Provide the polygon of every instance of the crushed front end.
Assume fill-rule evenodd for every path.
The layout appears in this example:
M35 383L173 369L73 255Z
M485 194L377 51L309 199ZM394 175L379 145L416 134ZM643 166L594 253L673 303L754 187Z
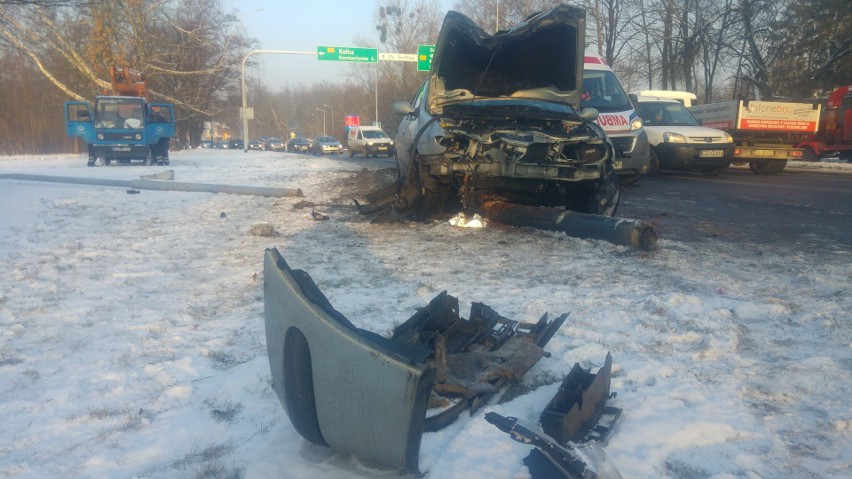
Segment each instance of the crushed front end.
M572 210L597 214L605 212L597 203L602 199L594 194L611 174L612 148L600 128L591 122L513 117L509 118L476 118L468 106L465 113L460 111L453 118L441 117L442 136L436 141L445 150L439 155L418 155L410 166L419 170L406 172L406 177L419 176L426 188L428 199L436 203L429 210L440 214L441 207L450 206L481 213L483 203L496 200L529 205L562 206Z

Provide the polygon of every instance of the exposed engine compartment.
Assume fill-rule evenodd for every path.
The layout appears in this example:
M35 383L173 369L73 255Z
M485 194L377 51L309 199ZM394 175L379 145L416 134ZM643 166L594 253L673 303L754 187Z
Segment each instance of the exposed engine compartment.
M606 140L586 124L573 124L562 121L542 121L534 123L507 122L495 125L481 120L463 120L458 122L444 121L440 123L446 134L437 141L444 149L448 162L460 165L462 169L474 170L481 175L516 177L530 177L530 173L523 165L547 166L555 169L545 174L543 178L575 179L576 173L584 164L594 164L607 157ZM440 175L448 172L436 171L430 173Z

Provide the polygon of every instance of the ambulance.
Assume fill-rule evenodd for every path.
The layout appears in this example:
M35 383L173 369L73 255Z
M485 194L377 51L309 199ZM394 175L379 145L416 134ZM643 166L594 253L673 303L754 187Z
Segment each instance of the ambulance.
M584 72L580 106L595 108L600 112L596 122L603 128L615 147L614 168L618 174L622 184L632 184L648 171L650 154L647 135L643 127L642 120L612 70L600 56L586 53L584 60Z

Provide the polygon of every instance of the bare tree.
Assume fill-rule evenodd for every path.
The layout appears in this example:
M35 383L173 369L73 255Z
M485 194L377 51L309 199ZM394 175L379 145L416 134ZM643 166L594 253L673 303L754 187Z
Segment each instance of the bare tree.
M773 69L771 77L774 87L778 93L786 96L799 97L805 94L825 95L839 86L848 84L852 78L852 16L848 1L834 0L800 0L790 3L779 19L776 29L781 40L782 50Z
M217 0L164 0L160 1L130 0L115 2L108 0L90 0L86 2L23 2L0 9L0 38L27 57L51 83L68 97L79 100L88 99L111 86L107 78L109 64L128 65L145 73L149 93L153 98L175 103L180 135L198 138L203 120L212 115L211 104L222 104L221 92L235 86L242 57L252 44L241 33L237 17L222 10Z
M444 17L437 0L379 0L373 17L377 40L362 38L356 39L359 45L378 45L382 52L415 54L419 44L435 44ZM389 129L395 129L398 120L391 110L392 101L408 98L415 92L425 77L425 72L417 72L415 63L386 61L375 65L353 65L352 69L353 75L373 101L373 107L366 110L360 110L366 118L377 117L372 111L378 108L378 116L374 121L380 121Z

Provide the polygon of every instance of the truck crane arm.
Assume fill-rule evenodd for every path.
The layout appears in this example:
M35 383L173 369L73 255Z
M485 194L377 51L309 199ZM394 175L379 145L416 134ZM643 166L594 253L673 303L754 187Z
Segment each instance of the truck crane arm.
M147 98L147 91L145 85L143 73L128 67L119 68L111 64L109 68L111 85L113 90L113 94L123 96L131 96Z

